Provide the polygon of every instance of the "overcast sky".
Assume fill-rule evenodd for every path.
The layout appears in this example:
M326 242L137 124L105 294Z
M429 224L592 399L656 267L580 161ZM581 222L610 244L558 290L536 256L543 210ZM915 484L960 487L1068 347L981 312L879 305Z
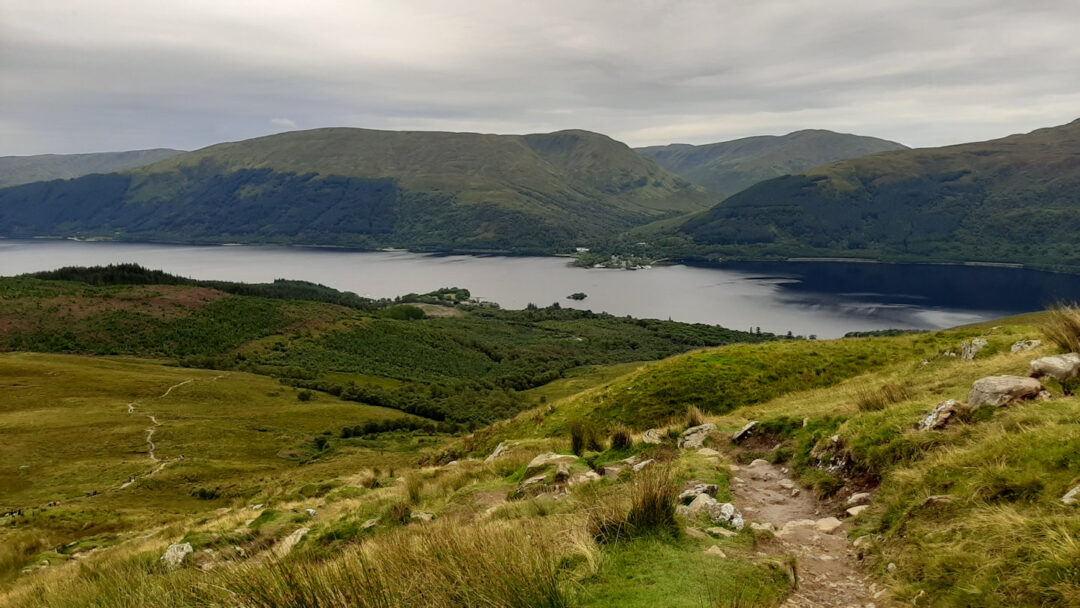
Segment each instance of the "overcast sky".
M742 0L738 1L512 0L1 0L0 5L0 155L171 147L189 149L286 130L328 126L519 133L582 128L606 133L633 146L675 142L704 143L757 134L780 134L803 128L823 128L889 138L917 147L993 138L1080 118L1080 0Z

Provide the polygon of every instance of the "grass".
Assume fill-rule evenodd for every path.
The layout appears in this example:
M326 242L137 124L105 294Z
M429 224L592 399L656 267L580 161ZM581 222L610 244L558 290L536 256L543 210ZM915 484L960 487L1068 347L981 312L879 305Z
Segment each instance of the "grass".
M880 411L893 404L905 401L910 398L910 392L904 384L886 383L876 388L858 387L856 394L856 406L860 412Z
M1063 304L1049 310L1045 318L1040 325L1040 329L1046 339L1055 344L1061 349L1067 352L1080 352L1080 308L1076 305Z

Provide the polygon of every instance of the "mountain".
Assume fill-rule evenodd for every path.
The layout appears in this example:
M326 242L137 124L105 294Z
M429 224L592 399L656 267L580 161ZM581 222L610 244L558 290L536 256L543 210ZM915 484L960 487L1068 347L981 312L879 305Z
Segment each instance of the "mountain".
M7 236L57 235L213 242L264 242L455 249L547 250L574 244L667 216L705 208L710 201L706 192L634 153L630 148L603 135L578 130L520 136L430 132L399 132L344 128L292 132L212 146L126 172L31 184L0 190L0 234Z
M128 170L172 157L184 152L180 150L168 149L149 149L131 151L81 154L53 154L26 156L8 156L0 157L0 187L5 187L40 181L59 179L69 179L93 173L105 173Z
M880 152L908 149L901 144L877 138L838 133L826 130L801 130L781 136L758 136L704 145L676 144L637 148L638 153L652 160L662 167L718 194L728 196L759 182L782 175L798 173L839 160L850 159Z
M1068 124L984 142L884 153L832 164L798 175L780 177L752 186L682 224L675 231L690 237L701 249L730 255L771 256L840 256L898 260L1004 262L1066 270L1080 270L1080 120Z

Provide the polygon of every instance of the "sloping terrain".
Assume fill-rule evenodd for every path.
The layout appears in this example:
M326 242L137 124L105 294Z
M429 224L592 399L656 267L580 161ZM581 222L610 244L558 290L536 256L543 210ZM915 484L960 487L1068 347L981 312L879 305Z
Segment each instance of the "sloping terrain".
M52 154L25 156L10 156L0 157L0 188L40 181L75 178L93 173L107 173L127 170L146 165L183 153L181 150L165 149L148 149L131 151L99 153L73 154Z
M727 255L765 256L844 256L895 260L1003 262L1074 271L1080 268L1080 254L1075 246L1080 222L1080 120L1068 124L990 141L937 148L891 152L835 163L798 175L777 178L750 187L681 225L676 232L690 237L700 250Z
M89 236L130 239L214 242L267 242L446 249L550 250L645 223L657 218L703 208L711 201L700 189L635 154L626 145L585 130L518 136L332 128L287 133L207 147L128 172L89 176L66 182L43 182L0 190L0 234L7 236Z
M835 161L857 158L875 153L908 149L901 144L877 138L838 133L826 130L801 130L781 136L757 136L704 145L677 144L636 148L635 151L666 169L706 188L711 192L724 197L734 194L759 182L784 175L800 173Z

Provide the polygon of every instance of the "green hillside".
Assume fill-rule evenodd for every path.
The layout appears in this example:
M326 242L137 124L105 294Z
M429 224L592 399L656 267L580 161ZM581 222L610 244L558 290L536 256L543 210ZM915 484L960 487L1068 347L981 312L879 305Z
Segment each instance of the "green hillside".
M0 233L4 236L92 236L122 239L209 242L269 242L362 246L395 246L428 249L466 249L544 251L567 247L663 217L703 208L711 201L703 191L605 136L584 131L518 136L428 132L401 132L332 128L287 133L207 147L128 172L89 176L65 182L42 182L0 190Z
M150 149L119 152L76 154L54 154L23 156L10 156L0 157L0 188L40 181L75 178L93 173L106 173L127 170L160 161L182 153L184 151L169 149Z
M859 158L874 153L907 149L901 144L877 138L838 133L826 130L801 130L781 136L758 136L704 145L676 144L646 147L634 149L641 155L652 160L662 167L708 189L721 196L729 196L762 181L788 174L795 174L839 160Z
M1080 270L1076 236L1080 230L1080 120L1069 124L980 143L885 153L831 164L799 175L776 178L744 190L683 224L676 233L691 238L698 252L756 257L787 256L835 256L917 261L950 261L1005 262L1072 271Z

